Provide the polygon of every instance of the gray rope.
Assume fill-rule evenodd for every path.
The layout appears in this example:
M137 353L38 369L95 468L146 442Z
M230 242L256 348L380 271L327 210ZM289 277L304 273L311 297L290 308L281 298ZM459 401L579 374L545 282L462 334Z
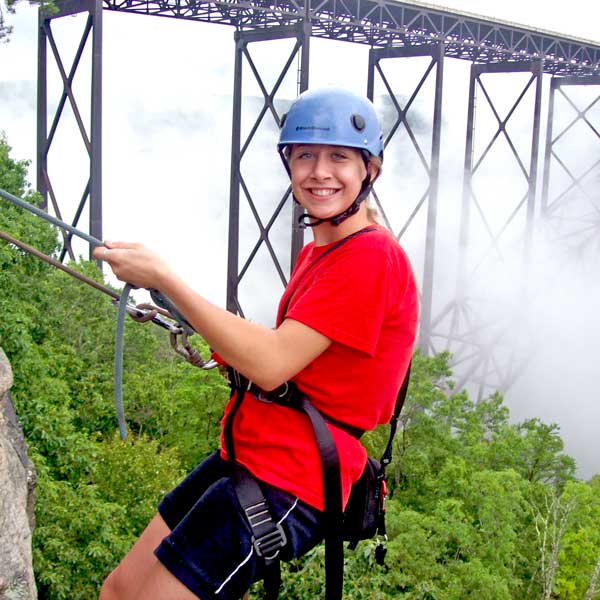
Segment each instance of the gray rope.
M120 296L115 339L114 378L114 401L121 439L126 440L126 426L124 414L122 389L123 373L123 351L124 321L130 292L133 286L127 282ZM87 241L94 247L103 246L103 242L54 217L43 210L11 194L0 188L0 197L36 215L50 223ZM157 290L150 289L151 296L160 307L167 310L178 319L188 335L194 334L193 328L177 309L170 299Z
M12 203L22 208L63 229L87 241L95 247L103 245L103 242L92 236L80 231L74 227L54 217L43 210L30 203L23 200L9 193L2 189L0 189L0 196Z
M122 394L123 374L124 336L124 324L127 305L132 285L126 284L120 296L117 319L117 325L115 335L114 375L115 379L114 394L114 402L119 426L120 436L123 441L127 436Z
M87 241L95 247L104 245L103 242L92 236L85 233L47 213L47 212L9 193L0 188L0 196L14 204L71 233ZM194 334L194 330L187 320L177 309L171 300L159 291L152 289L148 289L157 305L171 313L181 325L185 328L188 335Z

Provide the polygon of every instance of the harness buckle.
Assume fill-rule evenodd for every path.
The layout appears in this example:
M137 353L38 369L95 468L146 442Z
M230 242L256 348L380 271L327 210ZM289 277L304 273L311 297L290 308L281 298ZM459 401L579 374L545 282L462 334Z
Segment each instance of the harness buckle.
M284 531L280 524L273 521L266 501L261 501L244 509L247 518L253 533L251 540L257 555L267 561L273 560L278 556L280 549L286 545L287 539ZM258 535L255 534L262 529L268 529L265 533Z
M254 386L253 386L248 390L251 391L255 399L261 402L266 403L272 403L273 401L267 392L262 391L264 390L258 389Z
M269 392L266 392L259 387L252 383L249 388L249 390L253 395L256 400L267 403L271 403L276 402L281 404L289 400L290 392L290 384L286 381L277 388Z
M274 560L279 555L280 551L287 543L287 539L281 525L277 523L273 523L275 529L264 535L259 538L252 536L252 542L257 555L268 561Z

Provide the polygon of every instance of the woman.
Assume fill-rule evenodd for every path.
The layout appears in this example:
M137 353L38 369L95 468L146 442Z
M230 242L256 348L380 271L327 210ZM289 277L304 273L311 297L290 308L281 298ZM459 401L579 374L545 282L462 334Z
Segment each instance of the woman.
M171 299L210 346L231 368L253 383L236 410L230 434L235 450L235 461L247 468L260 483L272 514L283 529L287 541L280 554L284 561L302 555L323 538L323 487L319 455L310 423L305 414L266 400L268 393L291 379L326 418L339 454L343 504L347 501L352 484L361 476L367 454L350 429L368 430L388 421L411 355L416 334L418 311L417 291L409 261L395 239L384 228L374 223L365 201L380 170L383 155L382 134L371 102L340 89L304 92L292 105L281 128L279 150L291 180L294 199L306 210L302 220L313 231L314 241L303 249L280 304L276 329L249 322L209 303L175 275L161 259L139 244L109 242L94 251L94 256L109 263L117 277L139 287L158 289ZM253 582L264 576L264 563L253 546L248 522L235 496L224 436L221 451L208 459L162 501L157 515L102 588L100 599L239 599ZM225 422L232 411L233 398L226 409Z

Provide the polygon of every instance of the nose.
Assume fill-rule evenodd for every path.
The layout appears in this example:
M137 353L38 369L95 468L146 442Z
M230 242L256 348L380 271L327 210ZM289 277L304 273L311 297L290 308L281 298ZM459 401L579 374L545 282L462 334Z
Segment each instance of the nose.
M320 153L316 153L311 174L313 178L320 180L327 179L331 174L331 166L327 156L323 153L319 152Z

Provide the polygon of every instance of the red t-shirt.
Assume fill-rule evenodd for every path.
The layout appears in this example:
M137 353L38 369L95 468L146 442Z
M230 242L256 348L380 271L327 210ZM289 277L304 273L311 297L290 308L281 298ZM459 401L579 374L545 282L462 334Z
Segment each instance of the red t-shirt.
M285 317L299 321L328 337L332 342L329 348L292 379L319 410L339 421L368 431L390 420L398 392L411 357L418 324L418 295L414 275L407 256L392 235L380 225L375 230L353 238L310 267L331 245L316 247L311 242L302 250L288 286L281 299L277 322L281 323L283 306L288 306ZM289 492L318 509L324 508L321 465L313 431L307 416L292 409L258 400L248 392L235 418L233 434L237 461L244 465L258 478ZM341 467L343 502L347 502L351 486L361 475L366 461L366 452L358 440L334 425L328 425L337 446Z

